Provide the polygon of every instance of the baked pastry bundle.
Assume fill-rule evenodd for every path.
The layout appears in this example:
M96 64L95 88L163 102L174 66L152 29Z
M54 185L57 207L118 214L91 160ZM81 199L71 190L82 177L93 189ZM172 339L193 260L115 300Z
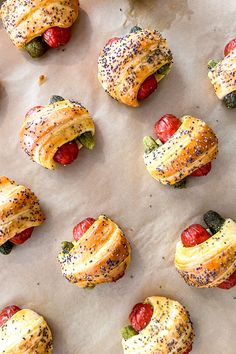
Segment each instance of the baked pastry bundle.
M171 69L173 62L172 54L169 48L166 40L158 31L145 29L136 26L132 28L130 33L121 37L115 37L109 40L101 52L98 59L98 79L105 90L111 97L124 104L135 107L139 105L139 102L149 96L157 87L158 82L164 78Z
M224 219L217 213L213 211L209 211L202 216L208 228L207 231L201 224L193 224L184 231L181 236L181 241L177 242L175 258L175 265L179 273L188 285L200 288L207 288L218 287L224 289L229 289L236 285L236 222L229 218Z
M192 349L192 345L194 337L194 330L188 313L184 307L178 302L165 297L153 296L145 299L143 303L136 304L129 316L129 318L131 325L122 328L121 334L123 338L122 343L123 349L125 354L176 354L188 354Z
M53 349L52 344L52 334L50 329L44 318L35 312L29 309L21 309L14 305L5 307L0 314L0 353L5 354L51 354Z
M144 158L144 162L147 169L153 178L165 185L172 185L179 188L185 187L187 177L191 175L194 176L202 176L208 174L211 169L211 162L216 156L218 152L218 141L212 129L203 121L188 115L184 116L179 119L169 113L156 122L154 129L157 139L156 141L150 136L146 136L143 140L145 149Z
M71 35L71 27L78 17L79 5L78 0L48 0L44 1L32 0L27 1L21 0L5 0L1 7L0 13L4 28L8 33L12 42L17 48L26 50L34 59L44 54L49 47L56 48L67 43L70 39Z
M30 157L34 161L46 168L52 170L56 168L56 163L64 165L70 164L77 158L79 151L83 146L89 149L93 149L94 145L94 140L95 128L94 123L87 109L77 102L65 99L60 96L52 96L49 104L45 106L37 106L33 108L26 114L24 122L20 130L20 142L23 149Z
M62 243L62 250L59 254L58 257L63 275L72 283L83 288L87 287L91 288L98 284L117 281L124 275L126 269L129 265L131 258L131 248L129 242L117 224L104 215L100 215L98 219L88 218L76 225L73 231L74 241L70 243L66 241Z
M35 195L30 189L22 185L18 185L13 181L4 176L0 177L0 252L3 254L9 254L11 251L14 245L18 245L24 243L31 235L35 226L42 224L45 219L44 215L39 204L38 198Z
M227 108L236 108L236 82L235 78L236 72L236 38L228 43L225 47L224 52L224 60L210 60L208 63L208 70L209 68L208 76L214 88L216 94L219 99L223 101Z

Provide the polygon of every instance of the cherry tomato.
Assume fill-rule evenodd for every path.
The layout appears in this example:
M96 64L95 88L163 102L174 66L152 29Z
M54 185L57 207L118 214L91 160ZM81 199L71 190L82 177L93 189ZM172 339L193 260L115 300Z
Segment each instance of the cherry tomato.
M134 329L138 332L144 329L149 323L153 314L153 309L151 305L149 304L137 303L133 308L131 314L130 312L129 319L131 324Z
M43 108L43 106L36 106L32 108L26 113L26 117L28 115L30 115L35 111L41 108Z
M69 41L71 37L71 27L68 28L52 27L50 28L44 32L43 37L44 40L50 47L55 48L64 45L69 42Z
M233 39L225 46L224 51L224 55L227 56L232 50L236 48L236 38Z
M236 270L230 277L219 285L218 286L219 288L224 289L229 289L235 286L236 284Z
M182 232L181 237L182 242L185 248L186 247L192 247L196 245L200 244L210 238L211 236L203 226L199 224L192 224L186 229Z
M73 236L76 241L78 241L83 235L90 227L95 221L95 219L90 217L88 217L76 225L73 230Z
M0 327L6 323L14 314L21 310L18 306L14 305L10 305L12 306L8 306L3 309L0 313Z
M184 352L183 354L189 354L192 350L192 344L191 347Z
M164 143L169 140L172 135L177 131L181 124L181 122L178 118L171 114L166 114L158 120L155 124L154 128L154 132L157 138L163 143Z
M26 240L30 238L34 229L34 227L30 227L32 228L29 228L25 230L20 233L17 234L11 239L10 240L13 244L18 245L23 244Z
M141 85L138 92L137 99L139 100L143 100L152 94L157 88L157 83L156 79L154 75L150 75L152 76L147 77L143 83Z
M191 175L197 177L206 176L211 170L211 162L209 162L209 163L195 170Z
M79 152L79 149L77 143L74 141L73 141L65 144L58 148L58 149L55 155L54 156L54 161L60 164L65 165L71 164L77 157Z
M114 37L110 39L109 39L107 43L105 44L107 45L111 45L111 44L116 42L120 40L120 38L118 37Z

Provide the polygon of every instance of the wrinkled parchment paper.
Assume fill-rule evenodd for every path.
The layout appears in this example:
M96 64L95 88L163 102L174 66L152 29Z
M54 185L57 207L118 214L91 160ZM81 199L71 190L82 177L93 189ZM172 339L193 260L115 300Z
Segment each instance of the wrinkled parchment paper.
M72 40L64 49L52 50L43 58L36 61L14 48L1 26L0 33L0 173L30 187L39 197L47 218L44 225L35 229L33 236L24 246L16 247L10 255L0 257L1 308L8 304L14 303L22 307L31 308L45 316L53 331L55 354L122 354L120 328L128 323L127 318L132 306L150 295L162 295L177 299L190 311L196 333L193 354L235 354L236 302L236 288L226 292L219 289L201 290L188 287L176 272L173 262L176 242L182 230L191 223L200 222L202 214L209 209L215 209L224 216L236 219L235 199L236 185L235 144L236 110L228 111L216 97L207 76L206 64L209 58L222 56L223 47L236 33L236 0L149 0L143 1L81 0L81 9L79 21L74 27ZM135 24L158 29L167 37L175 62L172 72L161 83L156 93L139 108L130 108L116 102L106 95L96 78L98 53L108 38L124 34ZM151 178L144 167L142 141L143 136L152 133L153 123L164 113L172 113L178 116L191 114L208 122L215 131L220 141L220 152L211 172L206 178L189 178L187 190L177 190L163 186ZM89 109L96 123L96 147L93 152L82 150L76 162L65 168L49 171L30 161L19 145L18 134L25 112L34 105L45 105L52 94L77 99ZM132 263L124 278L114 284L99 286L92 290L84 290L70 284L62 277L57 259L61 240L71 240L73 226L87 216L97 217L101 212L107 214L122 227L132 244ZM38 86L37 79L42 73L49 78L42 86Z

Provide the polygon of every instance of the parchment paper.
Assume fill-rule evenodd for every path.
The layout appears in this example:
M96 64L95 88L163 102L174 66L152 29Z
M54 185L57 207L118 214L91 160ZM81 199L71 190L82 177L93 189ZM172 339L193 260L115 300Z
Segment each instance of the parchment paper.
M236 35L236 0L177 0L135 1L81 0L81 10L79 22L75 25L71 42L63 49L49 51L43 59L32 60L14 47L1 27L0 55L1 81L0 104L0 173L30 187L39 197L47 218L44 225L35 229L33 236L24 246L16 247L10 256L0 256L1 307L14 303L22 307L31 308L45 316L53 330L55 354L122 354L120 328L128 322L128 315L133 305L151 295L162 295L177 299L190 311L196 333L193 354L235 354L236 302L236 288L226 292L219 289L201 290L188 287L176 272L173 261L176 243L182 230L193 222L201 223L201 215L209 209L214 209L224 216L236 219L235 198L236 187L235 143L235 110L229 111L218 101L208 80L206 65L209 58L222 56L224 44ZM167 37L175 62L172 72L160 84L157 92L138 108L130 108L116 102L106 95L97 80L97 58L100 50L109 38L124 34L135 24L158 29ZM203 178L189 178L187 190L177 190L163 186L151 178L144 167L142 141L143 136L152 133L153 123L166 112L179 116L190 114L203 119L215 130L220 142L220 152L210 174ZM83 150L75 163L65 168L49 171L32 162L19 146L18 134L25 112L34 105L45 105L52 93L80 100L90 111L96 122L96 148L91 152ZM71 240L73 226L87 216L97 217L101 212L107 214L122 227L132 244L132 263L124 278L114 284L99 286L92 291L80 289L70 284L62 277L57 259L61 240ZM44 85L38 86L37 79L41 73L49 78Z

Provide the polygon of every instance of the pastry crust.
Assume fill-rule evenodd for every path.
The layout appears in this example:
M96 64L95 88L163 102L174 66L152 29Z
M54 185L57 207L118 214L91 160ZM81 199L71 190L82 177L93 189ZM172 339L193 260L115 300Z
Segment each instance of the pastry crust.
M37 226L43 223L45 219L44 215L39 204L38 198L35 195L30 189L24 186L16 184L13 180L11 180L4 176L0 177L0 246L12 238L17 234L31 227Z
M125 354L182 354L191 347L193 341L194 335L193 327L187 311L179 302L171 300L165 297L152 296L147 298L144 302L150 304L153 308L153 314L150 322L142 331L127 340L123 339L122 342L123 349Z
M209 288L216 287L231 276L236 270L236 223L230 219L226 219L220 231L215 234L210 238L202 243L193 247L184 247L181 241L179 241L176 248L175 261L175 265L179 273L184 279L188 285L200 288Z
M14 45L19 48L23 47L34 38L40 36L48 29L55 26L63 28L67 28L72 26L78 16L79 6L78 0L31 0L27 1L23 0L5 0L0 11L1 16L4 28L8 33Z
M226 95L236 90L236 82L235 78L236 72L236 49L234 49L221 61L213 68L208 72L208 76L214 88L216 94L218 98L222 100Z
M44 167L52 170L56 168L56 163L53 159L59 147L70 141L75 139L85 132L91 132L93 136L95 132L95 127L92 119L88 111L81 104L67 100L63 100L34 110L27 113L19 134L21 145L24 151L30 156L32 160L40 164ZM82 147L78 141L79 148Z
M181 119L182 123L181 125L174 135L164 144L152 151L144 154L144 161L147 169L153 178L164 184L174 185L189 175L195 170L212 161L216 156L218 152L218 141L213 131L206 123L199 119L189 116L183 116Z
M158 31L154 30L141 30L135 33L129 33L110 45L106 45L103 50L102 50L98 59L98 79L105 90L115 99L122 103L135 107L139 105L137 98L138 91L141 85L145 80L149 76L156 73L156 71L166 64L170 64L169 71L173 62L172 55L166 41ZM164 75L155 75L158 83L167 73Z
M130 262L131 256L131 248L129 242L119 227L115 223L102 214L92 225L79 240L73 242L74 246L68 253L61 252L58 257L61 267L63 275L72 283L73 283L80 287L88 287L107 282L112 282L117 280L123 276Z
M33 311L28 309L23 309L13 315L4 325L0 327L0 352L6 354L51 354L53 349L52 344L52 335L50 329L47 324L43 317L39 315Z

